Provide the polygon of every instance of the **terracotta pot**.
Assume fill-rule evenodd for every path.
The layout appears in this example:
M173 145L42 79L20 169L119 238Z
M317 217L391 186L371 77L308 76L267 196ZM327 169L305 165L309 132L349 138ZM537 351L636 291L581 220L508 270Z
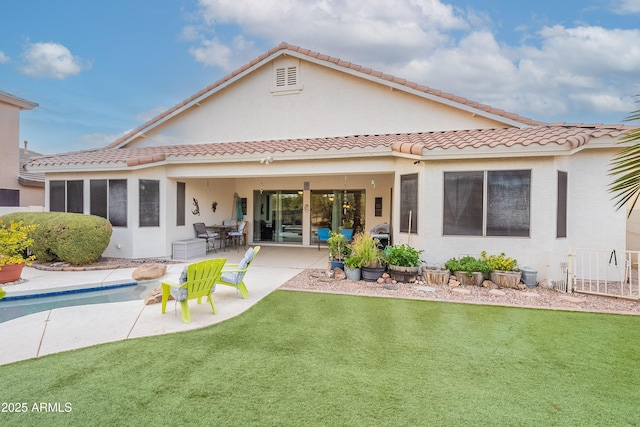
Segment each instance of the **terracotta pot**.
M24 266L24 262L20 264L7 264L1 267L0 268L0 284L14 282L20 279L21 275Z

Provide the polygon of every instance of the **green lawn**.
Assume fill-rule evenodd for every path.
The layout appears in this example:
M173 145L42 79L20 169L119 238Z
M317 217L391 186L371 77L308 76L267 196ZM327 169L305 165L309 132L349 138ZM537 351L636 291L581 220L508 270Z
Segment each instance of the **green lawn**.
M467 305L421 301L276 291L239 317L205 329L107 344L0 367L1 402L27 402L29 413L0 413L0 425L232 425L282 426L429 425L640 425L640 317ZM33 402L71 403L71 413L31 413Z

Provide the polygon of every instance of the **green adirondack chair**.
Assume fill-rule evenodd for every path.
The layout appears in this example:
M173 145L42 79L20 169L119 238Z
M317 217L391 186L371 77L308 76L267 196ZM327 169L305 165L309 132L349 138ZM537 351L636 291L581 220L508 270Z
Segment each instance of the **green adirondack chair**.
M244 282L244 277L250 266L260 250L260 246L255 246L257 247L247 249L243 259L237 264L227 264L223 270L221 275L215 282L213 291L215 291L215 285L221 285L230 286L236 288L244 299L248 299L248 291Z
M197 299L197 303L200 304L202 297L206 297L210 303L213 313L217 313L211 293L216 280L220 277L221 273L227 259L218 258L199 262L188 265L182 275L179 283L168 280L162 282L162 313L164 314L166 310L166 306L170 293L181 306L182 315L184 323L190 323L190 313L188 304L189 300Z

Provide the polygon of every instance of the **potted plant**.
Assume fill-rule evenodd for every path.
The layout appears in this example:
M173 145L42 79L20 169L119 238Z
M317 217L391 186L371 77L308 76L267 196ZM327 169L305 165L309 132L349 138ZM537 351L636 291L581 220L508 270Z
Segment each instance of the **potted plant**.
M502 288L517 288L521 278L521 272L517 267L518 263L517 260L506 256L504 252L503 252L498 255L488 255L484 250L481 254L481 259L485 261L491 270L490 275L490 280Z
M353 280L357 281L361 279L361 274L362 260L357 256L352 254L352 255L344 259L344 269L346 276L347 280Z
M386 260L384 252L378 247L379 243L378 239L373 238L371 234L367 232L363 232L356 235L353 240L351 247L352 255L358 257L361 263L361 270L362 276L365 281L375 281L382 276L385 270L385 264Z
M461 284L466 285L474 285L481 286L484 279L485 274L489 274L490 268L486 262L472 256L465 256L458 259L456 258L452 258L445 263L445 268L449 269Z
M22 221L16 222L12 221L7 225L0 218L0 284L5 283L14 282L20 279L24 265L30 265L35 256L27 255L27 250L33 243L33 239L29 237L29 233L36 229L38 225L23 225Z
M428 266L423 269L423 275L427 284L430 285L445 285L449 282L450 273L449 269L445 268L430 266Z
M420 266L422 264L421 255L424 251L422 250L418 250L406 244L401 244L399 245L387 246L384 251L387 260L389 273L392 279L402 282L412 282L416 280L419 272Z
M339 268L344 269L344 259L350 255L351 255L351 248L347 239L342 233L338 233L331 231L329 239L327 240L329 251L329 259L331 263L331 269Z

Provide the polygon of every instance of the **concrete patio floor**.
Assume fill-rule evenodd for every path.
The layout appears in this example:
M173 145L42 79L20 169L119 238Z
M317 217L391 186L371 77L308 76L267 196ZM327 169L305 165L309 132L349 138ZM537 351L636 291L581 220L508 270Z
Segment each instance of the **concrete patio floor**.
M50 354L114 341L190 330L218 323L242 313L288 280L307 268L325 269L327 265L327 249L270 246L262 248L246 275L245 282L249 291L249 299L242 299L235 289L219 285L213 295L218 314L214 316L208 303L190 302L191 323L183 324L180 308L171 300L167 306L167 311L163 316L160 304L144 305L143 300L76 306L52 309L0 323L0 365ZM44 293L79 286L94 287L104 283L133 283L131 276L134 268L92 271L52 272L25 267L21 276L27 282L3 287L8 296L30 293ZM209 253L207 258L226 258L228 263L236 263L243 257L243 251L230 250L225 252ZM177 280L185 265L200 260L194 259L184 263L167 265L167 273L162 279Z

